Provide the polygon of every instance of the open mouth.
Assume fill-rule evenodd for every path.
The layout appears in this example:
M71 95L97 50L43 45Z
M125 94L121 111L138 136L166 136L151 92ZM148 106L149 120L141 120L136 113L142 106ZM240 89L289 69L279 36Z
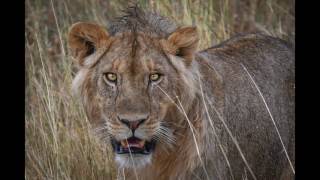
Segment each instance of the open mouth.
M114 150L117 154L129 154L127 153L136 154L142 154L147 155L151 153L154 150L155 146L155 140L148 141L139 139L140 138L133 137L128 138L130 139L126 139L119 141L117 141L114 139L111 140L111 143Z

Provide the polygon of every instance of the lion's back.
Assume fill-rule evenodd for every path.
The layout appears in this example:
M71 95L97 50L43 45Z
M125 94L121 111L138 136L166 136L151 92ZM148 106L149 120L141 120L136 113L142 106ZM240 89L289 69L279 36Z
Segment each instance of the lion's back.
M274 120L290 158L294 167L294 131L295 127L294 104L294 78L294 51L292 46L279 39L264 35L258 34L249 34L233 38L217 46L213 47L201 52L198 57L201 72L206 82L209 82L204 88L209 98L208 103L212 103L210 113L217 129L219 139L225 151L231 167L233 176L237 179L242 178L245 176L251 177L250 172L243 160L238 150L222 122L212 108L216 108L220 113L227 126L239 144L244 156L257 179L278 179L287 169L291 170L271 116ZM226 160L219 148L215 139L214 134L210 134L211 138L208 149L216 154L215 160L213 158L207 162L211 167L222 170L221 174L230 174L230 170L227 166ZM218 158L219 161L214 162Z

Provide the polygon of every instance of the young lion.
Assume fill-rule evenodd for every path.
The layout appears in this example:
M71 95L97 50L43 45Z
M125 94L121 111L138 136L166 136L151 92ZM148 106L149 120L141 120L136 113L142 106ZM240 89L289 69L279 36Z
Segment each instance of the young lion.
M260 34L250 34L237 36L218 45L199 52L196 51L199 39L196 27L178 27L169 20L156 14L146 13L135 6L127 9L127 14L111 23L107 30L97 24L80 22L71 27L69 35L69 46L80 69L73 82L73 89L80 97L90 120L95 127L110 137L106 143L112 145L117 166L124 173L118 178L151 180L204 179L293 179L295 162L294 155L295 134L294 85L294 50L290 45L279 39Z

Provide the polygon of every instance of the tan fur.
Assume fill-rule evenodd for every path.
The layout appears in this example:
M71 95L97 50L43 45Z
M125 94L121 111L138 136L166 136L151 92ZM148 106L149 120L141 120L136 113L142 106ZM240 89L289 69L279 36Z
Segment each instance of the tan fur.
M190 64L193 59L194 52L196 51L198 44L199 38L196 27L184 27L180 28L170 35L166 41L163 41L163 48L170 53L175 55L177 54L181 55L184 59L186 59L188 64Z
M69 36L69 43L75 58L82 66L79 71L73 82L73 91L83 99L83 103L86 108L89 119L95 124L99 124L101 109L102 104L99 104L99 97L95 96L90 82L93 73L91 66L85 65L92 61L96 62L99 59L103 59L103 54L106 50L108 45L108 39L112 38L112 45L109 49L117 49L118 43L122 43L123 38L131 39L131 34L119 34L113 37L108 37L107 33L98 26L90 23L78 23L72 26ZM171 177L182 177L184 173L189 172L199 164L199 160L194 148L194 143L192 140L192 135L189 130L184 117L175 105L164 96L165 101L162 104L161 117L167 115L167 119L176 121L170 122L176 124L171 127L177 137L177 141L174 147L179 148L174 150L162 147L161 143L158 144L150 167L154 170L149 172L157 172L157 179L168 179ZM173 33L166 39L159 40L150 38L142 34L138 38L140 42L146 41L140 44L140 48L147 49L150 47L144 45L144 43L149 41L156 47L162 49L166 52L170 62L179 70L180 75L179 79L184 86L178 87L181 91L188 90L185 92L168 92L177 104L177 96L187 112L190 108L190 103L195 96L197 90L196 80L194 74L198 71L191 71L187 69L186 64L191 64L193 53L196 49L198 41L198 36L194 27L184 27L179 29ZM79 37L94 42L96 48L96 52L88 56L84 56L88 50L84 43ZM125 61L126 65L117 58L112 64L112 69L124 72L130 61ZM116 133L118 129L123 128L121 124L113 122L112 127L109 131ZM151 70L157 68L157 64L152 61L147 61L146 66ZM201 126L201 120L193 121L193 125L198 133ZM155 174L149 174L144 172L145 177L139 177L143 179L151 179ZM150 120L146 125L154 127L155 123ZM197 134L197 140L201 144L200 137L203 135ZM136 92L131 92L125 97L132 96ZM103 39L104 46L100 45L103 43L99 39ZM181 58L175 56L178 52ZM159 95L163 94L159 89L158 91ZM164 109L171 109L169 112ZM142 99L137 96L136 99ZM186 146L190 148L182 148Z
M69 31L68 39L68 43L70 47L72 50L73 55L75 58L80 60L79 63L81 66L84 63L86 55L87 52L89 47L86 43L93 43L94 46L102 52L98 53L95 53L95 60L90 60L92 61L96 61L101 56L105 49L109 46L110 40L108 37L108 33L101 27L100 26L93 23L89 23L79 22L72 25ZM88 66L90 64L88 63L87 63ZM91 64L95 63L93 62L94 63L90 63Z
M73 82L73 91L78 94L94 127L102 128L105 137L111 137L118 141L132 137L132 132L118 119L123 116L137 120L146 117L144 123L137 128L135 134L140 139L149 141L157 137L157 142L155 150L149 158L133 157L143 165L135 167L122 159L129 158L118 155L119 171L124 168L126 179L136 179L135 172L140 180L172 180L181 179L185 180L198 178L202 179L219 178L232 179L234 173L236 180L247 174L247 170L232 140L225 131L220 119L226 118L232 130L246 152L250 164L259 163L253 167L261 174L255 174L259 178L270 178L279 177L284 166L281 158L282 164L270 173L264 168L273 168L274 159L279 158L269 155L278 154L277 136L265 130L273 128L269 120L260 98L252 87L240 66L239 62L257 69L263 73L270 73L266 63L278 61L277 70L273 66L272 73L278 73L277 78L291 78L291 64L285 64L292 59L291 51L279 41L266 36L253 35L232 39L219 46L197 53L197 49L199 38L195 27L181 27L167 33L161 27L167 27L169 23L150 21L148 27L148 19L140 19L143 13L134 8L130 15L126 17L107 32L100 26L90 23L78 23L72 26L69 35L69 45L74 58L81 67ZM292 114L290 107L292 106L290 93L285 93L281 96L269 95L274 99L282 98L285 115ZM110 72L116 74L117 78L116 82L105 81L104 75ZM157 82L151 82L148 77L154 72L162 74L161 79ZM233 173L228 166L222 153L223 149L230 158ZM283 129L290 128L292 124L283 120L280 123ZM205 106L215 107L217 111L206 112ZM279 82L271 78L265 80L263 75L262 80L275 84ZM160 136L158 132L166 127L165 136ZM210 125L211 117L216 130L212 129ZM285 72L280 69L287 65L289 70ZM291 172L287 170L283 175L284 179ZM260 167L260 163L265 163L265 167ZM275 91L274 87L267 88ZM290 136L286 134L287 141ZM278 63L285 60L286 63ZM252 142L250 138L256 138ZM105 142L110 143L108 138ZM269 160L266 164L265 158ZM158 27L161 23L165 24ZM260 78L259 73L256 77Z

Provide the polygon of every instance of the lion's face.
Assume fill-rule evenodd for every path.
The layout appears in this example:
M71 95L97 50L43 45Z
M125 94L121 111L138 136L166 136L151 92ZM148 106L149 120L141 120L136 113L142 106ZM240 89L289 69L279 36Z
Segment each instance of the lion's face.
M161 90L168 91L169 82L175 73L173 68L168 63L167 58L159 49L159 44L142 35L137 36L135 44L133 44L131 34L127 34L122 36L116 37L107 53L101 59L96 68L97 83L98 95L101 100L102 115L111 138L112 145L116 154L116 160L123 165L131 164L131 155L134 160L139 158L138 164L150 161L151 156L157 145L157 139L162 138L161 134L166 134L169 139L173 138L170 129L166 128L164 119L170 102L166 96Z
M174 97L186 91L180 83L184 83L188 87L184 71L187 71L188 58L192 58L190 52L179 47L182 43L179 44L179 34L187 34L190 28L183 33L174 34L170 43L170 37L166 40L149 36L143 33L121 33L114 36L110 37L96 25L84 23L73 25L69 37L70 46L76 55L82 68L74 81L74 88L80 89L82 98L89 117L92 122L99 124L100 129L105 129L110 138L107 143L111 143L114 151L117 163L123 167L142 167L151 162L152 155L159 146L171 146L175 142L174 127L169 124L175 124L174 119L167 117L169 108L176 108L172 102ZM178 58L174 53L180 53Z

